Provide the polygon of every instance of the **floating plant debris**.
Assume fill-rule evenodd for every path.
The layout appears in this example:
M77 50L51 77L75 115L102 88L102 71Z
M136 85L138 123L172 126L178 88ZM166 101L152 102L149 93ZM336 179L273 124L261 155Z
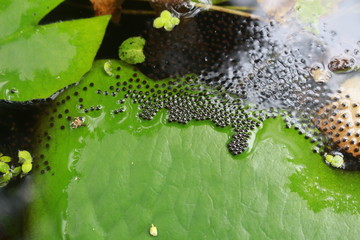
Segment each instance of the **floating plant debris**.
M78 128L82 126L85 126L84 121L85 119L82 117L75 117L73 121L71 123L71 128Z
M355 58L351 56L342 55L340 56L336 56L331 58L329 62L328 67L332 72L339 73L345 73L354 70L355 66L356 66L356 62Z
M331 75L330 71L327 70L317 65L316 66L312 66L310 71L312 78L313 76L314 81L324 83L328 82L331 78L332 75Z
M15 179L19 174L22 178L32 170L32 162L33 160L31 154L27 151L23 150L19 150L18 153L18 163L13 162L10 156L4 156L2 155L4 154L0 153L0 187L3 187L7 185L10 181L10 180Z
M159 235L158 234L157 227L153 225L155 224L152 224L149 231L150 235L155 237Z
M344 160L342 156L338 155L333 156L333 155L328 154L327 156L326 154L326 161L332 165L333 167L340 168L344 166Z
M172 31L175 26L178 25L179 25L180 21L179 18L172 16L172 14L167 10L165 10L161 12L160 16L155 19L153 23L153 27L159 29L159 28L163 28L163 26L166 31Z

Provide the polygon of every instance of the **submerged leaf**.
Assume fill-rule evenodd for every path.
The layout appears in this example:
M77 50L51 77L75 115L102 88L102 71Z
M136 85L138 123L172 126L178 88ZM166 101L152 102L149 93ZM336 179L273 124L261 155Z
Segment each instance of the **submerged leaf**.
M0 7L0 52L0 99L16 101L23 101L42 98L47 98L60 89L79 80L82 75L89 70L94 57L100 44L109 19L109 16L63 22L59 22L41 26L37 25L40 20L57 5L63 0L49 0L45 1L37 0L2 0Z

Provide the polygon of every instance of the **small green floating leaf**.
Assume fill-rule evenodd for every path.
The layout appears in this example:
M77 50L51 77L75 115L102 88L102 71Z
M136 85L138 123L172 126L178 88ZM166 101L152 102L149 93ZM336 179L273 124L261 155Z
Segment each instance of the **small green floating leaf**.
M165 10L161 12L160 17L164 19L165 20L167 20L171 19L172 15L168 10Z
M10 169L9 165L7 163L1 162L0 163L0 172L5 173L7 173Z
M155 19L153 23L153 27L159 29L163 27L164 27L166 21L162 18L160 17L159 17Z
M22 167L20 166L17 167L12 170L12 172L13 176L17 176L21 173L22 169Z
M11 161L11 157L7 156L1 156L0 159L1 162L10 162Z
M120 59L127 63L132 64L136 64L141 63L145 61L145 56L143 52L143 48L144 48L146 42L144 38L140 37L131 37L123 42L119 48L119 55Z
M331 164L331 166L338 168L339 168L343 167L344 163L344 160L342 156L336 155L335 156L328 154L327 156L326 154L326 158L325 156L327 162Z
M22 172L25 173L29 173L32 169L32 164L30 163L24 163L22 166Z
M180 23L180 19L176 17L172 17L170 20L173 25L179 25Z
M338 155L334 156L334 157L331 163L332 166L338 168L342 167L344 163L344 161L343 157L342 157Z
M21 163L31 163L32 161L32 157L30 153L28 151L24 150L21 151L20 149L18 153L19 161Z
M164 29L167 31L173 31L171 30L175 27L174 26L170 20L167 20L165 23Z
M13 175L9 170L8 172L3 175L4 176L4 180L6 181L10 181Z
M160 17L156 18L153 23L153 27L158 29L164 27L165 30L168 31L172 31L172 30L175 26L180 24L180 19L176 17L173 17L171 13L167 10L165 10L161 12Z

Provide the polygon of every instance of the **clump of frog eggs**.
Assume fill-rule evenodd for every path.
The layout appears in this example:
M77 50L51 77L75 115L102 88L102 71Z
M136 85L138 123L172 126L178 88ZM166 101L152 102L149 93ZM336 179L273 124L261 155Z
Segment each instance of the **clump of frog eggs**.
M328 152L343 152L345 156L350 156L346 159L349 159L348 163L349 167L354 166L356 169L357 161L352 160L352 157L358 160L360 159L360 110L359 103L353 102L349 95L345 94L342 94L340 90L338 95L333 97L331 103L322 107L317 110L317 116L313 120L316 126L325 134L326 134L331 141L326 147Z
M205 85L195 76L158 81L154 81L139 73L134 70L130 78L121 77L126 74L122 71L123 66L119 65L114 67L114 75L105 77L113 79L111 85L106 87L98 87L96 82L87 82L85 77L75 88L71 87L64 91L46 113L46 120L49 130L38 134L38 143L46 149L50 148L52 135L57 129L62 130L72 129L76 131L87 126L87 119L94 115L105 112L116 118L122 118L127 110L125 104L127 102L137 105L140 110L138 116L144 120L152 120L161 109L168 110L168 122L176 122L180 124L186 124L192 121L211 121L219 128L232 127L233 134L228 144L229 151L235 155L242 154L248 147L249 141L255 129L260 126L262 121L271 116L261 111L247 111L241 99L234 98L221 87L212 88ZM40 169L42 174L51 170L47 156L42 152L39 157L44 163L44 170L39 164L35 165L35 169ZM117 108L111 109L103 106L104 101L109 101ZM99 96L87 101L88 94L95 94Z
M359 138L357 126L357 113L354 108L354 103L347 104L345 108L350 111L345 117L352 116L348 121L354 125L345 124L334 118L341 118L342 114L338 114L330 118L337 127L332 126L331 132L322 125L331 120L321 112L328 107L326 106L337 104L337 99L332 97L335 92L325 82L331 78L331 72L351 70L357 61L349 55L349 50L345 51L343 55L331 58L328 65L328 71L317 71L309 66L314 62L309 56L305 56L295 47L290 47L272 38L271 33L276 27L276 23L271 22L262 26L255 21L233 16L229 17L220 13L200 13L191 24L183 24L176 28L171 35L164 35L160 32L150 32L148 38L150 42L148 46L148 55L157 56L158 51L162 57L158 58L151 58L144 65L143 70L148 71L150 77L186 73L187 70L199 74L202 83L215 88L220 87L228 94L236 99L240 99L243 106L249 106L248 112L264 111L269 116L282 116L288 128L293 128L297 130L314 144L314 152L320 153L324 156L340 156L346 158L346 163L340 167L359 169ZM327 51L317 44L310 41L315 55ZM151 44L152 39L163 39L162 43L155 42L161 50L157 51L156 46ZM354 49L354 54L360 50ZM176 41L177 44L170 44ZM189 47L194 51L189 51Z
M243 54L232 54L222 66L218 64L213 66L215 59L223 55L223 47L227 48L233 44L219 39L227 31L215 25L213 31L218 35L214 41L207 38L211 47L221 46L218 50L210 51L206 47L192 53L193 56L188 59L188 52L178 54L181 59L174 58L169 45L159 60L167 63L163 66L156 60L148 59L143 67L154 70L153 75L159 75L159 70L170 69L172 74L183 74L185 69L200 74L198 78L190 76L183 78L178 77L168 80L153 81L134 70L131 78L124 79L121 66L116 66L113 77L114 82L107 89L97 88L96 83L80 82L76 89L97 94L101 97L112 98L121 106L108 112L116 117L122 115L126 110L123 103L130 101L141 109L139 117L145 120L152 120L161 109L166 109L168 113L168 121L186 124L192 121L211 121L218 127L231 127L234 133L228 144L229 151L235 155L240 154L248 149L249 140L256 129L261 126L262 121L271 117L282 116L287 128L295 128L301 134L315 145L314 152L337 156L340 151L356 164L360 158L358 153L359 135L354 126L346 126L349 130L344 132L337 119L341 114L328 118L334 111L327 111L327 107L337 101L331 98L332 90L324 83L314 81L306 60L296 48L290 48L272 41L268 36L274 23L261 27L246 20L242 25L248 25L250 29L238 31L241 35L242 41L247 38L249 33L257 39L250 38L239 48L235 47L235 51ZM78 110L74 113L70 107L58 114L56 106L49 113L49 128L55 128L59 125L54 123L56 118L63 121L59 129L74 128L86 126L86 115L99 111L109 111L100 105L86 101L79 90L68 90L67 95L56 101L56 105L63 105L69 100L78 102ZM187 34L184 43L196 44L199 34ZM48 132L44 132L39 141L45 136L45 141L41 143L48 149L51 137ZM335 124L335 128L329 131L323 127L327 118ZM183 35L180 26L173 30L173 36ZM175 49L183 47L178 39ZM51 170L46 160L46 168L40 171ZM202 52L206 52L206 57L201 59ZM171 64L172 59L180 64ZM195 64L189 62L196 62L200 59L201 63ZM350 134L344 142L344 135ZM207 24L210 28L215 24ZM42 154L40 158L47 158ZM164 42L173 42L168 39Z

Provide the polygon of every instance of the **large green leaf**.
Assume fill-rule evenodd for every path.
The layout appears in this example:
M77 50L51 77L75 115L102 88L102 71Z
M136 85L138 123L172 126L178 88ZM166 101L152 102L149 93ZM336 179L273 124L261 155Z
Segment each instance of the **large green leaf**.
M119 81L123 87L125 81L139 79L153 86L153 82L130 66L114 61L112 65L115 76L109 76L103 69L105 61L96 61L93 68L83 79L78 86L74 86L65 91L43 119L38 138L41 146L37 153L38 167L35 171L32 189L34 200L29 206L28 239L150 239L149 230L152 223L158 227L160 239L356 239L360 233L359 227L360 193L358 189L360 182L359 174L330 169L317 154L312 153L311 144L294 130L284 128L281 120L267 120L250 148L240 156L233 157L225 147L231 133L230 128L217 128L208 122L192 121L186 125L167 122L167 114L163 109L150 121L139 119L140 108L128 99L123 105L118 102L120 95L103 94L105 90L109 90ZM71 128L69 118L84 117L86 126ZM122 106L126 111L118 114L112 112ZM101 106L100 110L84 111L92 106ZM166 81L156 81L159 86Z
M0 99L16 101L24 101L37 98L47 98L58 90L72 83L79 81L80 77L91 68L92 61L102 40L109 18L108 16L79 20L55 23L41 26L37 25L40 20L63 0L2 0L0 6Z

